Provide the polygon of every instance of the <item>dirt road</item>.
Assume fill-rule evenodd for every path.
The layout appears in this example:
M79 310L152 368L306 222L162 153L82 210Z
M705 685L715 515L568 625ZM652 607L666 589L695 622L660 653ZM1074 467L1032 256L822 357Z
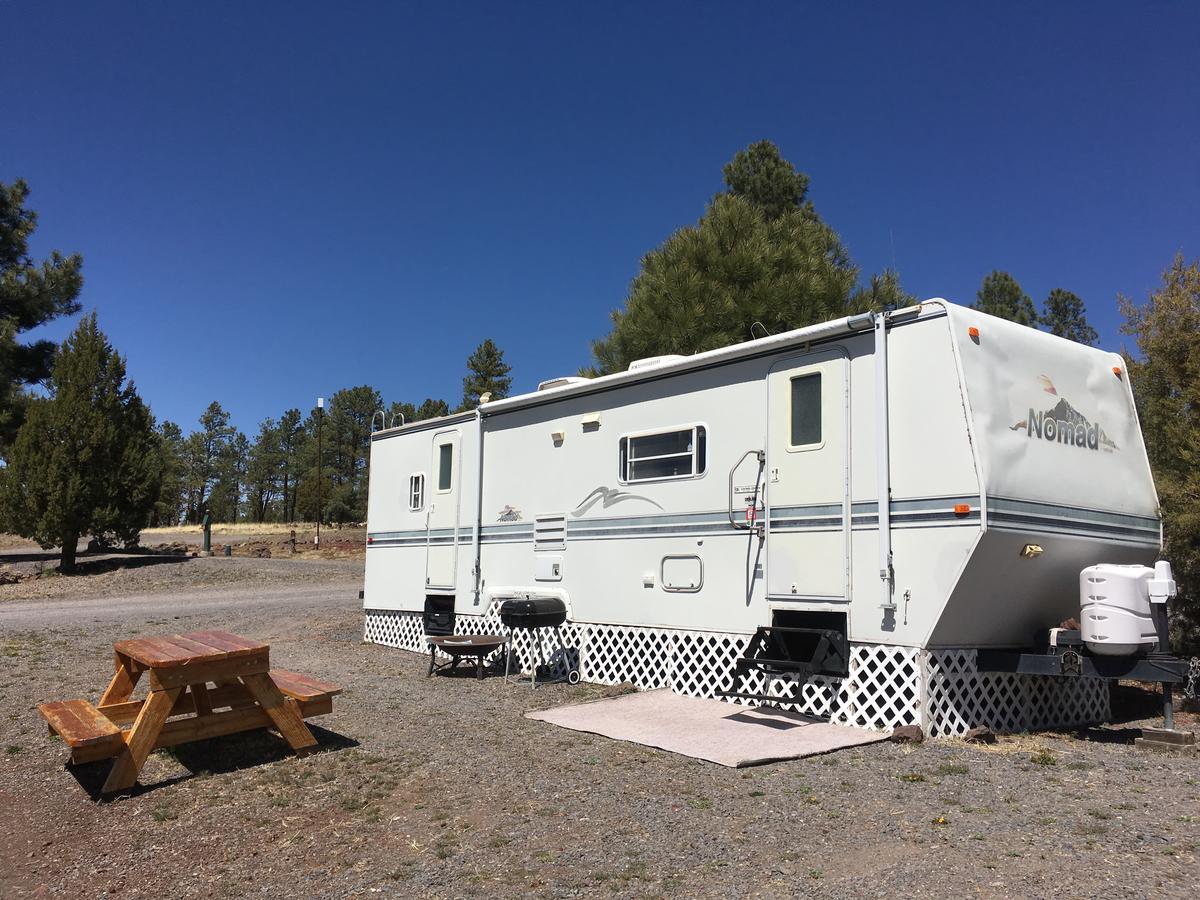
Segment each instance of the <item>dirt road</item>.
M361 587L361 578L339 572L340 577L311 584L295 583L278 586L239 585L218 587L199 587L167 593L163 591L128 594L117 598L112 595L86 597L0 602L0 631L41 628L90 622L96 624L117 621L170 618L185 610L190 617L209 616L218 619L251 608L263 613L276 606L283 614L305 615L330 606L331 601L345 601L354 606L358 605L357 592ZM214 561L213 566L229 564Z
M1084 741L1069 733L1007 738L991 749L942 740L911 747L886 743L752 770L733 770L525 720L525 710L600 696L596 685L520 687L492 678L426 677L423 657L361 643L360 564L236 559L189 561L125 572L103 590L64 578L55 593L23 599L0 592L0 801L7 825L0 846L0 896L245 897L480 897L647 896L702 897L1090 896L1119 897L1191 896L1200 877L1200 757L1158 755L1128 745L1129 732L1109 728ZM49 698L97 697L109 674L112 641L132 635L192 630L217 626L270 641L272 662L344 685L333 714L317 720L323 751L297 760L269 733L226 738L153 754L135 796L98 805L86 792L103 778L104 764L68 771L62 743L48 738L34 705Z

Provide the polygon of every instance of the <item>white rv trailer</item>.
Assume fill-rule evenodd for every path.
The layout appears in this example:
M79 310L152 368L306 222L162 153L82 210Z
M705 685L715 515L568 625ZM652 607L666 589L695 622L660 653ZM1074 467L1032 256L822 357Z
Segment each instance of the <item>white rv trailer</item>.
M711 695L724 689L757 628L782 624L840 628L850 643L845 677L814 677L801 686L771 677L748 689L786 697L803 711L877 729L917 723L933 734L959 733L980 724L1010 730L1106 719L1109 695L1104 681L977 672L977 649L1028 646L1035 632L1079 615L1079 571L1094 563L1153 563L1162 541L1157 500L1123 358L937 299L885 315L854 316L691 356L647 359L611 376L544 381L536 392L483 404L474 411L378 431L372 437L364 602L366 639L424 653L422 613L453 607L456 632L497 631L497 603L512 597L558 597L568 606L568 641L584 680Z

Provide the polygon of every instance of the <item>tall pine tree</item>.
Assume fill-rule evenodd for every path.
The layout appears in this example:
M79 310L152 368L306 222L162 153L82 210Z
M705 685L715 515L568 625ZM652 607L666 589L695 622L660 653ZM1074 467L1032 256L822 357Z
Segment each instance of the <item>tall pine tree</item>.
M977 302L971 307L984 313L1006 319L1035 329L1040 319L1031 299L1022 289L1017 281L1007 272L996 270L985 277L977 294Z
M755 322L773 334L847 314L858 274L837 234L822 221L807 198L808 178L793 168L770 142L760 142L737 154L724 171L729 190L714 197L698 224L680 229L642 259L641 271L630 286L624 308L613 313L611 333L592 344L597 366L591 372L605 374L623 370L635 359L672 353L691 354L751 339Z
M1164 556L1172 562L1180 591L1179 599L1171 606L1173 638L1177 651L1191 655L1200 654L1200 259L1187 263L1181 253L1163 274L1163 283L1142 306L1122 296L1118 301L1125 320L1121 331L1134 337L1141 357L1129 363L1130 383L1134 393L1163 518Z
M414 420L418 421L441 417L451 414L448 404L443 400L430 398L426 398L417 409Z
M1039 321L1052 333L1089 346L1095 345L1099 335L1087 320L1083 300L1075 294L1064 289L1056 288L1051 291L1043 305L1043 311Z
M163 467L150 412L126 378L126 364L99 329L94 313L83 320L58 351L49 380L49 397L30 400L26 418L11 448L8 463L0 479L0 515L7 530L36 541L44 548L61 547L61 571L74 571L78 539L91 535L106 541L135 543L159 496Z
M201 429L190 434L184 443L183 451L186 469L187 521L198 524L212 504L217 487L229 467L228 463L238 431L230 423L230 416L217 401L212 401L200 418ZM222 521L221 515L228 515L221 498L217 498L218 509L212 511L216 521Z
M19 336L57 317L72 314L80 310L77 298L82 287L81 258L78 254L65 257L56 251L38 265L28 255L28 241L37 226L37 213L24 207L29 188L23 180L17 180L10 185L0 183L0 451L9 444L21 423L28 398L22 388L45 380L50 374L56 347L49 339L21 344Z
M461 409L473 409L479 405L481 395L490 394L490 400L498 400L506 397L511 386L511 367L504 362L503 353L489 337L481 343L467 360L468 375L463 379L463 399Z

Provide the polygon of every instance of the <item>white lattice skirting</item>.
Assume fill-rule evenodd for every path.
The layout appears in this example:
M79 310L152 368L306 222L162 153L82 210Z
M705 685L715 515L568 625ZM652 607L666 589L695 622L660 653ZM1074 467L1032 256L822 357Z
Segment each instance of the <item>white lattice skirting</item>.
M547 630L542 630L544 657L558 674L577 667L582 680L602 684L632 683L640 689L669 688L683 694L706 697L728 688L780 697L780 706L841 723L881 730L917 723L931 736L957 735L981 725L1004 733L1101 722L1110 718L1108 683L1102 679L1070 678L977 672L974 649L928 651L889 645L852 644L848 678L816 678L802 685L753 673L741 684L733 685L733 667L748 645L752 635L568 622L561 629L565 653ZM426 654L421 613L366 610L364 640ZM500 622L495 604L482 616L456 615L457 634L510 633ZM519 631L511 642L516 659L527 672L537 657L528 631Z

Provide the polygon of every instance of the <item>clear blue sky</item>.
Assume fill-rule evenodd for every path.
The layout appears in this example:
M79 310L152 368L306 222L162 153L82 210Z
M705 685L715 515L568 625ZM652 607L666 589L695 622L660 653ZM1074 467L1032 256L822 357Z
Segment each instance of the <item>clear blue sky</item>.
M987 271L1006 268L1038 302L1055 286L1079 293L1107 347L1119 347L1116 294L1145 298L1177 251L1200 256L1200 16L1194 3L921 4L495 3L486 5L369 3L67 2L0 0L1 179L27 178L41 223L34 250L80 252L85 258L84 306L95 310L155 414L191 427L207 402L217 398L251 435L260 419L349 385L372 384L389 400L460 399L465 357L486 336L504 348L519 391L590 361L588 340L605 333L644 252L701 215L734 151L768 137L812 180L811 197L866 274L894 263L911 292L970 302ZM46 328L57 339L74 323Z

